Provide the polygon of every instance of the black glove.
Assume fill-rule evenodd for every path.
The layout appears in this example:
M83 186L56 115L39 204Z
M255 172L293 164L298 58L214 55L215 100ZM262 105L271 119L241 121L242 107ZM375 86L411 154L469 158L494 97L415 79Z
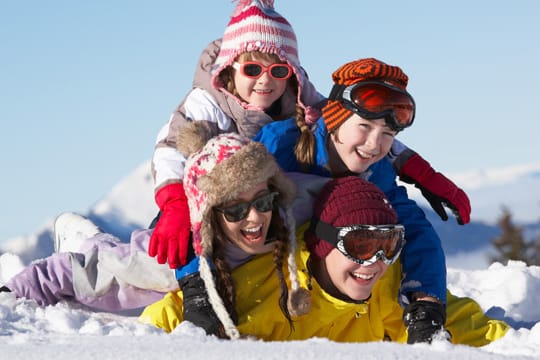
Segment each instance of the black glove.
M224 329L213 308L209 301L208 294L204 282L200 276L199 271L186 276L178 280L179 286L183 293L183 317L185 321L188 321L199 327L203 328L208 335L215 335L222 338L224 337Z
M444 326L446 319L445 305L435 302L419 300L413 302L406 307L403 314L403 320L408 332L408 338L407 343L412 344L422 342L432 343L434 334L442 330L444 331Z

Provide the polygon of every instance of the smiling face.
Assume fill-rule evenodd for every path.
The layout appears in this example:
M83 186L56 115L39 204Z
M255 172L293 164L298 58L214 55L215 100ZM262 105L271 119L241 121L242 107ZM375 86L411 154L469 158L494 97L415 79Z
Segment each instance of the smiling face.
M251 206L246 217L238 222L232 222L227 220L222 212L218 212L218 220L223 232L227 238L245 252L249 254L259 254L268 252L273 249L273 243L265 244L272 216L272 211L262 212L257 211L253 206ZM248 202L270 192L266 181L257 185L249 191L241 193L236 200L220 205L220 207L225 208L243 202Z
M332 172L337 174L349 171L355 173L361 173L367 170L369 166L382 159L389 151L397 133L388 127L384 119L368 120L361 118L358 114L354 114L337 129L330 134L329 153L330 158L329 161Z
M233 79L236 91L240 98L252 106L258 107L266 110L270 108L274 102L280 98L285 92L287 85L287 79L278 79L272 78L266 71L257 79L248 77L241 74L241 71L233 69ZM253 55L252 60L260 63L266 67L277 62ZM243 63L246 60L238 60L239 63Z
M333 249L324 259L325 267L328 275L328 280L334 286L325 286L328 289L334 289L335 294L330 290L329 293L335 297L347 300L344 296L356 301L360 301L368 299L375 284L384 274L389 267L380 260L370 265L360 265L350 260L337 249ZM321 285L325 288L324 284Z

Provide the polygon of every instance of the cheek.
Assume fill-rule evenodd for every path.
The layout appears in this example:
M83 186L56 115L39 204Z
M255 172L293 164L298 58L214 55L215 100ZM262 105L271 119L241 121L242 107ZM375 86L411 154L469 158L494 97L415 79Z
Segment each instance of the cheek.
M345 256L336 249L332 249L325 259L326 267L329 274L332 280L342 279L348 272L347 267L349 264Z
M381 152L385 155L389 152L393 143L394 139L394 137L386 136L382 138L381 145Z
M359 126L355 125L355 123L351 121L346 121L339 130L339 138L343 145L348 146L355 146L366 141L366 130Z
M220 217L219 222L224 234L230 239L234 237L234 234L237 229L236 223L230 223L224 220L223 215L220 215Z
M284 94L287 87L287 80L275 80L276 84L275 86L276 86L277 91L275 91L279 94L279 98L280 97Z
M250 86L250 79L247 78L241 75L236 74L233 79L234 81L234 85L236 90L240 96L244 97L248 93Z
M269 227L272 217L272 211L267 211L269 212L261 213L264 219L264 223L268 225Z

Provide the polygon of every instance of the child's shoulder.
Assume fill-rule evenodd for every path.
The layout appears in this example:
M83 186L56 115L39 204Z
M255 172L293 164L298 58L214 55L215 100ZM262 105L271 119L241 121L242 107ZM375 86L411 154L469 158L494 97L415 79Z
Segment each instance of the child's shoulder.
M181 107L182 112L184 113L186 118L194 120L203 120L201 119L212 121L229 125L230 119L227 115L221 108L216 99L207 91L201 88L193 88L186 97Z

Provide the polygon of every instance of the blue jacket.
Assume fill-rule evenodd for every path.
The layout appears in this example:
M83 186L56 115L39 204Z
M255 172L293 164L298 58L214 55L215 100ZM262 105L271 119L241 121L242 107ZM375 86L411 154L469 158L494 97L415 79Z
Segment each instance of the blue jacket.
M370 167L365 173L359 175L375 184L384 192L398 214L399 222L405 226L405 232L406 244L401 255L402 270L404 277L400 290L400 302L407 303L411 300L405 295L413 292L421 292L437 298L446 303L446 268L445 257L440 239L420 208L413 200L409 199L405 187L397 185L395 172L388 158L384 158ZM276 121L265 125L253 140L264 143L268 150L273 154L284 171L291 172L298 172L302 170L294 154L294 148L300 133L293 118L281 121ZM316 163L308 171L315 174L326 176L331 176L327 168L328 158L326 147L328 135L322 117L318 123L314 133L316 141Z

